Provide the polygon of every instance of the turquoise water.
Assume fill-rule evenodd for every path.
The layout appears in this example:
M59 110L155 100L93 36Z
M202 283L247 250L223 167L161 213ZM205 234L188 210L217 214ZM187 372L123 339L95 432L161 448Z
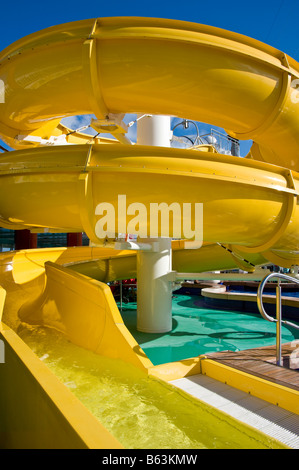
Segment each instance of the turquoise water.
M208 353L226 350L237 351L258 347L275 345L276 339L276 324L264 320L259 314L206 308L200 296L174 295L173 300L173 327L171 332L160 334L150 334L137 331L136 324L137 320L136 303L128 303L123 306L122 314L124 322L131 333L154 365L185 359ZM286 343L299 338L299 331L290 327L282 326L282 343Z
M247 294L245 293L253 294L251 293L257 294L257 289L238 289L230 288L228 291L228 292L233 293L242 293ZM299 297L299 291L295 290L290 290L288 291L284 288L282 288L282 296L289 297ZM276 295L276 290L274 289L268 289L264 291L264 295Z

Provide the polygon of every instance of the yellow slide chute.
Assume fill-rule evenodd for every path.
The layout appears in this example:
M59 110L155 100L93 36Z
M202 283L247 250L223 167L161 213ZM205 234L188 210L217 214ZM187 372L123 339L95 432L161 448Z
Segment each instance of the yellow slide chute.
M203 248L186 251L184 241L173 241L172 269L178 272L195 272L239 268L249 271L269 261L287 268L299 263L299 210L297 205L299 185L299 107L294 85L299 78L299 64L281 51L244 36L216 28L173 20L142 18L104 18L79 21L52 27L19 40L0 53L0 138L15 150L0 156L0 227L18 230L24 228L37 232L85 232L95 245L103 243L96 233L97 205L103 201L116 207L119 195L126 195L127 204L142 203L149 214L151 203L203 203ZM12 404L14 408L2 411L9 416L5 438L9 447L24 441L24 436L15 434L15 419L21 417L25 428L38 410L51 419L45 426L54 432L40 437L41 444L57 441L56 429L84 428L84 434L73 438L76 446L116 448L119 444L102 430L90 424L90 417L68 397L34 358L10 329L18 330L21 322L49 326L63 332L74 343L110 357L125 360L146 371L153 366L126 328L106 282L116 279L124 279L136 275L136 253L96 247L30 250L1 254L0 259L0 280L3 312L0 325L0 337L4 339L9 365L1 376L8 386L3 388L2 405ZM234 138L255 141L246 159L196 149L181 149L119 144L127 141L122 137L117 141L68 129L61 122L62 118L77 115L95 115L94 129L101 129L101 122L126 113L143 113L181 117L205 122L223 128ZM35 438L40 436L40 416L35 416ZM148 219L141 230L149 231ZM89 436L95 428L100 437ZM22 412L15 413L16 402ZM164 235L160 225L158 236Z
M144 18L101 18L75 22L52 27L21 39L0 53L0 78L6 84L5 103L1 103L0 134L14 148L23 147L17 137L30 134L48 137L63 116L94 113L99 120L112 113L141 112L179 116L210 123L225 128L232 135L242 139L253 139L258 146L253 152L254 158L281 165L291 169L298 169L298 135L299 117L292 84L299 76L299 67L297 62L279 50L247 37L213 27L172 20Z
M52 27L19 40L0 53L0 78L5 85L5 98L0 105L0 136L15 149L30 148L12 153L2 158L1 173L1 224L6 228L66 231L85 231L93 241L99 242L94 232L96 204L104 200L115 204L117 194L127 194L128 203L139 200L148 208L150 202L199 202L204 204L204 242L219 242L248 253L262 253L268 260L287 266L296 263L298 246L297 176L299 139L299 113L292 84L299 76L299 66L295 61L276 49L241 35L211 27L178 21L143 18L106 18L94 20L86 20ZM119 145L107 140L76 133L72 134L59 123L60 118L76 114L95 114L99 120L112 114L128 112L166 114L204 121L223 127L234 137L255 140L250 155L253 159L281 166L274 166L247 159L241 159L203 152ZM91 143L91 145L31 148L40 145L40 140L65 134L66 143Z
M169 205L173 202L194 204L200 201L203 205L203 236L205 242L231 244L234 251L238 249L251 253L266 253L275 249L287 264L295 264L292 253L299 249L297 196L299 177L295 172L291 174L283 168L248 159L243 159L205 152L137 146L115 145L41 147L34 149L11 152L1 158L0 183L1 216L4 226L14 228L21 226L42 231L46 228L55 231L85 231L93 242L100 243L95 231L97 219L96 208L99 202L104 201L116 207L118 195L126 195L127 205L139 201L150 212L150 204L163 202ZM149 234L149 219L144 229Z

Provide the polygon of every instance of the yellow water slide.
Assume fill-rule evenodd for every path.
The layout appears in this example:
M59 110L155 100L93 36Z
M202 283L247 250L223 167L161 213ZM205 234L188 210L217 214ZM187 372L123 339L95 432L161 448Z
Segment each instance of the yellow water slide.
M261 253L269 260L285 266L296 263L298 214L296 207L298 184L298 143L299 113L291 82L299 76L298 64L280 51L252 39L216 28L176 21L138 18L108 18L82 21L53 27L19 40L0 54L0 78L5 85L5 95L0 106L0 132L3 139L15 149L40 145L33 137L45 139L65 132L58 122L62 117L78 114L95 114L100 121L110 115L131 112L174 115L207 122L224 127L233 137L255 140L249 160L197 151L98 144L29 149L11 153L1 160L1 221L2 226L13 228L47 229L60 231L85 231L92 241L99 242L95 233L97 203L104 201L116 204L119 193L127 195L127 203L142 202L147 207L154 202L203 203L204 211L203 237L206 242L219 242L249 253ZM76 135L75 142L89 142L86 138ZM73 135L65 131L67 140Z
M24 228L39 232L85 232L98 248L35 250L2 255L0 282L6 293L1 334L9 350L22 351L9 329L17 329L20 321L56 328L77 344L109 357L124 358L146 371L152 364L126 330L106 282L135 275L137 253L105 249L96 229L99 218L98 205L103 202L117 207L119 195L125 195L127 207L137 202L142 203L148 215L152 203L203 204L203 247L197 250L185 250L184 240L173 243L173 270L180 272L196 272L240 267L249 271L256 265L272 262L288 268L299 262L299 213L297 202L299 186L299 107L293 82L299 78L299 64L279 50L238 34L207 26L177 21L145 18L103 18L76 22L52 27L19 40L0 53L0 83L4 85L0 103L0 137L14 150L0 157L0 226L17 230ZM224 155L199 149L178 149L126 144L123 134L118 141L71 131L60 123L62 118L74 115L95 114L94 128L100 131L102 123L127 113L144 113L175 116L209 123L224 128L234 138L255 141L247 159ZM143 224L131 228L130 233L144 236L150 232L150 221L147 217ZM160 223L157 236L165 236ZM126 223L132 219L127 212Z

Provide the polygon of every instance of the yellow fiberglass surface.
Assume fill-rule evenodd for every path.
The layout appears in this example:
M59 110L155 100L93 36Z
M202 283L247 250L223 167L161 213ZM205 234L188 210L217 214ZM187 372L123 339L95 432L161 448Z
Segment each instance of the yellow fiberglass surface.
M0 103L0 136L13 150L0 157L0 226L14 230L27 229L37 232L85 232L94 245L104 245L96 229L98 218L97 206L103 202L117 206L119 195L126 195L127 206L139 201L149 214L151 204L203 204L203 247L187 251L184 240L173 242L173 269L182 272L195 272L237 268L251 270L252 266L272 262L288 268L298 263L299 243L299 212L297 201L299 185L299 107L294 96L294 83L299 77L299 64L281 51L253 39L217 28L174 20L128 17L85 20L52 27L19 40L0 53L0 83L4 85ZM22 384L37 397L46 414L61 429L71 429L73 445L87 447L122 446L100 428L100 441L88 432L90 416L84 415L85 434L81 432L77 422L70 425L72 411L63 418L60 406L68 399L61 390L55 398L55 386L11 331L20 331L23 323L54 328L74 343L100 355L128 362L146 374L152 368L152 364L125 327L109 288L107 282L136 275L136 252L118 251L98 246L74 249L26 250L0 255L0 282L3 307L1 333L6 342L9 355ZM254 141L251 150L245 159L197 149L181 149L119 144L114 140L72 131L61 124L61 118L76 115L94 115L99 120L127 113L143 113L174 116L207 122L225 129L234 138ZM142 226L131 226L131 233L144 237L150 230L148 219ZM22 442L22 435L14 436L10 429L4 435L8 446ZM47 146L45 141L64 137L64 145ZM13 389L13 374L6 368L5 377ZM157 237L166 236L160 222L157 227ZM73 416L84 414L80 406ZM38 379L40 373L48 386ZM174 231L166 235L176 238ZM64 434L66 446L71 444ZM56 397L61 394L61 403Z

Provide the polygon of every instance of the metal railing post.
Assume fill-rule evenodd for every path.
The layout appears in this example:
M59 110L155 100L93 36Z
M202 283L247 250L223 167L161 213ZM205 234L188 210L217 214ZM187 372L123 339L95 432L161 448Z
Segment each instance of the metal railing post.
M277 283L276 290L276 341L276 361L277 365L282 366L281 345L281 326L282 312L281 293L281 289L280 280L279 278Z
M282 313L281 290L280 279L299 284L299 279L286 275L278 273L269 274L260 282L257 293L257 303L259 311L262 317L266 320L272 322L276 322L276 361L277 365L282 366L281 343L281 324L283 323L296 329L299 329L299 325L293 323L282 319ZM266 284L271 278L277 278L278 282L276 288L276 319L268 315L265 310L263 304L263 291Z

